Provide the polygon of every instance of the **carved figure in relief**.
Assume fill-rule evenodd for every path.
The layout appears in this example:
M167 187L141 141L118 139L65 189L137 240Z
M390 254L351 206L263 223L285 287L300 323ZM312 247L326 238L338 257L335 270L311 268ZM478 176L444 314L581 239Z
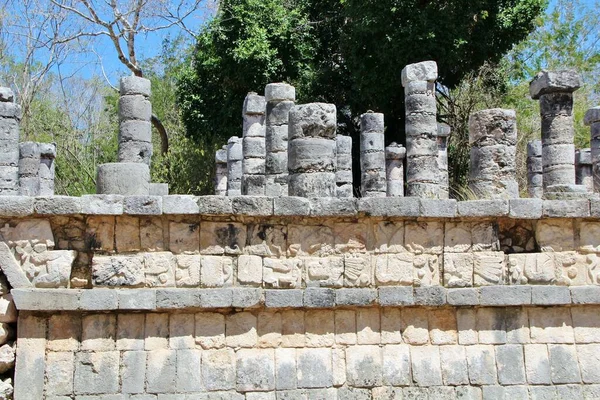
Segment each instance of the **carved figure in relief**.
M317 286L340 287L343 285L343 279L344 265L343 258L339 257L331 257L327 258L308 258L304 259L304 265L306 272L306 280L307 286Z
M13 254L15 260L35 287L53 288L68 287L72 266L77 254L75 250L53 250L55 243L49 220L29 220L20 222L13 228L6 224L0 231L1 239L7 243Z
M439 285L440 282L439 277L439 266L438 257L433 255L419 255L414 258L414 278L413 282L414 286L426 286Z
M592 284L600 285L600 259L597 254L587 254L586 257L587 268L588 276Z
M146 284L148 287L167 286L174 286L174 271L176 262L175 257L171 252L154 252L152 253L146 253L143 255L144 259L145 269L144 268Z
M264 261L263 280L266 285L273 288L295 288L300 286L301 272L301 265L302 261L299 259L270 259L266 258Z
M201 256L200 263L201 272L200 273L200 278L202 286L209 287L216 287L229 286L233 284L233 261L231 257L215 256Z
M375 276L377 283L382 284L412 285L413 281L413 269L414 255L411 253L399 253L397 254L391 254L375 256Z
M370 257L366 255L346 255L344 259L344 266L345 286L360 287L368 286L371 282L371 272Z
M323 226L302 226L290 225L288 228L288 255L293 257L300 256L304 256L323 257L334 254L334 239L332 231L329 227Z
M492 285L502 284L504 273L504 252L482 252L480 253L474 253L474 283L477 286Z
M141 286L144 281L144 264L142 256L94 256L92 260L92 276L93 284L97 286Z
M574 252L562 252L553 254L554 258L556 284L568 286L573 285L586 285L587 275L584 270L587 268L586 257L583 255L578 254Z
M176 285L178 287L194 287L200 285L200 256L196 255L178 255L176 258L176 269L175 273Z
M556 280L554 264L554 260L551 253L532 253L528 254L512 254L508 255L508 269L510 284L553 284Z

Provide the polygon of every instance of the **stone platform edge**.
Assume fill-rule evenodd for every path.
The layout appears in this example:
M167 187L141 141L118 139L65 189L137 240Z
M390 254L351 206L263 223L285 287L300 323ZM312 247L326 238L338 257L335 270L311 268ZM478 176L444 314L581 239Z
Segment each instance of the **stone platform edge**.
M562 218L600 218L600 200L545 200L528 198L504 200L471 200L467 201L422 199L414 197L360 198L316 198L240 196L236 197L179 195L155 196L85 195L80 197L58 196L38 197L16 196L0 196L0 217L15 217L67 215L180 215L270 217L370 217L420 218L470 218L503 217L519 219Z
M106 288L86 289L15 289L11 291L18 311L44 312L67 311L85 312L90 311L160 311L194 309L253 308L332 308L377 306L386 307L411 306L440 307L480 306L493 307L520 306L559 306L600 304L600 286L487 286L475 288L446 288L439 286L420 287L394 286L376 288L322 288L288 289L234 288L166 288L110 289Z

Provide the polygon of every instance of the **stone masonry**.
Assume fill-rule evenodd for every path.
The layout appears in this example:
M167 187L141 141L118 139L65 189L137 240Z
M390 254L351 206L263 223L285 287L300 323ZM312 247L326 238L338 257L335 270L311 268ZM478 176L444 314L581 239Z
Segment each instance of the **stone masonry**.
M407 196L426 198L441 198L439 189L440 181L438 162L438 155L436 111L435 81L438 76L437 65L433 60L407 65L402 71L402 84L405 90L406 134L407 166Z
M288 126L289 112L294 105L295 97L295 87L284 83L272 83L265 86L265 99L267 103L265 124L266 126L266 185L265 194L269 196L279 196L288 194Z
M227 150L227 195L231 196L242 195L242 190L243 162L244 159L243 154L243 143L241 138L237 137L232 137L228 139Z
M576 183L576 184L585 186L588 192L593 192L594 188L592 166L591 148L586 148L584 149L577 149L575 152Z
M584 124L590 127L590 137L591 155L593 179L595 192L600 191L600 107L594 107L587 111L584 117Z
M573 118L573 94L581 85L581 80L578 74L572 70L563 70L559 71L541 71L530 84L530 93L532 98L540 101L540 113L542 121L542 153L544 197L549 198L580 198L588 196L586 186L575 184L575 156Z
M224 147L216 151L215 156L215 179L214 181L215 195L220 195L225 196L227 193L227 146L222 146Z
M451 134L451 130L450 126L444 123L438 123L437 135L438 153L438 163L440 178L440 199L448 199L450 190L449 185L448 155L448 140Z
M243 157L242 194L247 195L264 195L266 183L265 172L266 143L265 142L265 117L266 107L265 98L254 93L248 93L245 99L243 109Z
M336 196L340 198L349 198L353 197L353 181L352 158L352 138L349 136L336 135L336 149L337 153L336 158Z
M336 144L336 108L333 104L317 103L306 104L294 106L289 113L288 151L289 195L301 197L336 197L336 167L337 163Z
M360 116L360 154L361 176L361 193L362 197L386 197L387 190L386 185L386 159L384 129L384 115L380 113L368 112Z
M406 150L403 146L396 143L393 143L385 148L386 162L386 183L387 197L404 197L404 161L406 153Z
M479 198L499 199L506 198L519 198L518 185L516 181L516 146L517 140L516 117L515 110L491 109L481 111L471 114L469 121L469 143L471 147L470 154L469 189Z
M542 144L541 140L533 140L528 142L527 147L527 172L528 192L529 198L543 198L543 178L542 155Z
M2 87L0 90L0 195L15 195L19 194L19 172L18 168L19 158L19 141L20 133L19 124L22 113L20 105L14 103L14 94L10 89Z

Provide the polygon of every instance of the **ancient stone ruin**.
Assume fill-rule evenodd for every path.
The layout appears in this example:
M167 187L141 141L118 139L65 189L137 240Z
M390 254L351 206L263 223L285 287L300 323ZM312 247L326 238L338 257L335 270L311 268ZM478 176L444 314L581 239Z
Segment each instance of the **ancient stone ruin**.
M600 112L594 107L584 119L591 127L591 148L576 151L573 145L572 93L580 83L573 71L543 72L531 83L532 97L540 99L542 138L528 145L528 198L519 198L514 157L518 134L513 110L495 109L476 111L470 119L471 169L468 182L475 199L464 201L449 200L447 144L450 128L436 122L435 95L436 64L431 61L407 66L402 75L407 107L406 146L385 142L385 116L368 110L360 118L360 143L336 133L336 106L322 103L296 104L294 87L281 83L267 85L264 96L250 92L242 104L243 132L216 152L215 196L168 195L165 185L150 183L148 164L151 154L149 81L129 76L121 82L119 160L98 167L98 194L73 197L51 195L55 147L43 144L19 143L19 108L8 90L0 88L0 116L2 185L0 195L0 398L61 400L164 399L497 399L600 399L600 233L599 164ZM361 182L352 181L352 145L358 150Z

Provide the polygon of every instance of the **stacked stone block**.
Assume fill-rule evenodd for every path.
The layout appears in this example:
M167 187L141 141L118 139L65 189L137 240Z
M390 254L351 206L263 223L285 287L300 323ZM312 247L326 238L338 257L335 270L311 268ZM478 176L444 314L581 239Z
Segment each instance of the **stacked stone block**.
M387 197L404 197L404 159L406 154L406 150L403 146L396 143L393 143L385 148L386 160L386 183Z
M215 156L215 176L214 181L215 195L227 196L227 177L228 173L227 164L227 146L223 146L222 148L216 151Z
M353 197L353 186L352 163L352 137L339 135L336 138L337 163L336 168L336 196L339 198L349 198Z
M317 103L306 104L294 106L289 113L288 159L289 185L289 195L301 197L336 197L336 166L337 162L336 145L336 108L333 104Z
M405 90L406 138L407 160L406 172L407 186L407 196L426 198L440 198L440 178L439 174L437 134L435 83L438 74L437 65L434 61L427 61L408 65L402 71L402 84Z
M126 163L143 163L150 165L152 153L152 140L151 127L152 108L149 99L151 92L151 85L149 80L144 78L133 76L121 78L120 85L119 112L119 138L118 161Z
M266 162L265 166L266 180L265 194L268 196L285 196L288 192L288 131L289 113L295 102L295 87L284 83L270 83L265 88L265 99L267 103L265 124L266 128Z
M14 93L8 88L0 87L0 195L17 195L19 192L19 173L18 169L19 157L19 124L22 114L20 105L14 103Z
M443 123L439 123L437 132L438 154L438 163L440 178L440 192L439 199L449 199L449 181L448 158L448 152L447 148L448 144L448 139L451 133L451 129L449 125Z
M243 148L242 139L238 137L232 137L228 139L227 152L227 196L238 196L242 194L241 190L242 188L243 162Z
M589 147L584 149L577 149L575 153L576 182L577 185L581 185L585 186L588 192L593 192L594 190L592 167L592 163L591 150Z
M266 105L264 97L252 92L245 97L243 109L243 154L244 158L243 163L242 190L242 195L264 195L266 183L265 172L266 145L265 140L265 119Z
M469 173L469 188L478 198L498 199L519 198L518 185L516 179L516 146L517 140L516 115L514 110L496 109L478 111L469 117L470 168Z
M39 195L42 196L49 196L54 195L55 181L55 170L56 148L56 144L51 144L39 143L40 157L39 174L40 186Z
M54 144L47 144L32 142L24 142L19 144L19 180L20 194L26 196L36 196L40 195L47 196L54 194L54 176L55 170L54 161L56 154L56 148Z
M581 85L580 76L574 70L563 70L559 71L541 71L530 84L530 94L532 99L540 101L540 113L542 121L542 152L544 197L549 199L562 198L582 198L587 196L585 186L575 184L575 157L573 115L573 94Z
M386 159L385 148L384 125L384 115L380 113L375 113L370 111L360 116L360 154L361 176L361 193L362 197L386 197L387 190L386 185Z
M584 123L586 126L590 126L590 138L591 154L592 168L594 191L596 192L600 192L600 107L594 107L587 111L584 118Z
M533 140L528 142L527 147L527 174L528 194L530 198L543 198L543 177L542 154L542 140Z

